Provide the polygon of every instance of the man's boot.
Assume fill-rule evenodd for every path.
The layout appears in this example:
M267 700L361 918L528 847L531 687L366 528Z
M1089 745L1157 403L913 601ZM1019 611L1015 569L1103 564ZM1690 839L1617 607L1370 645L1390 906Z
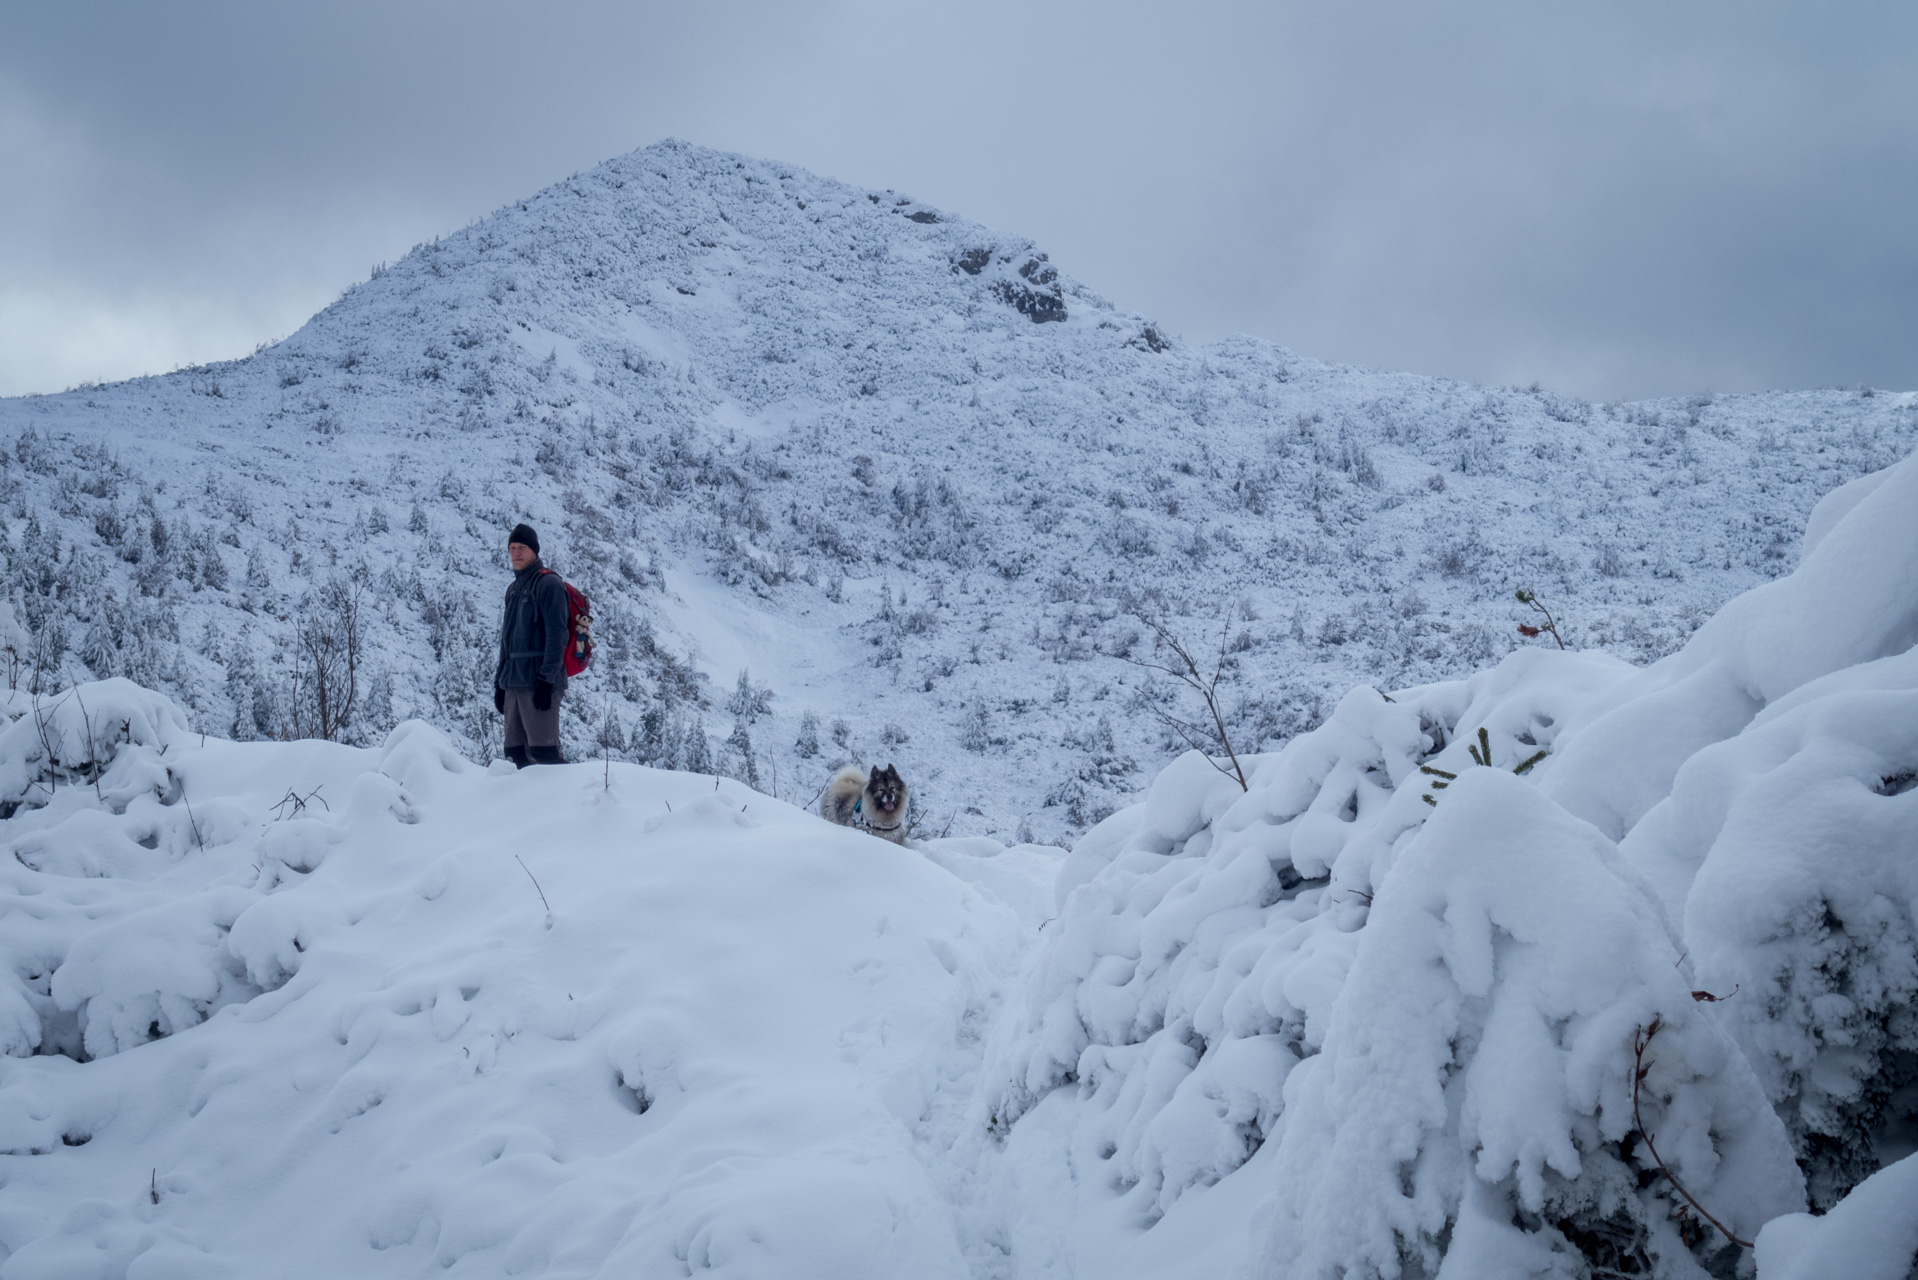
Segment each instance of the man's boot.
M530 746L530 758L532 764L558 764L565 763L561 754L561 749L558 745L544 746Z
M504 750L504 757L514 764L516 768L524 769L531 762L528 757L528 748L523 745L507 746Z

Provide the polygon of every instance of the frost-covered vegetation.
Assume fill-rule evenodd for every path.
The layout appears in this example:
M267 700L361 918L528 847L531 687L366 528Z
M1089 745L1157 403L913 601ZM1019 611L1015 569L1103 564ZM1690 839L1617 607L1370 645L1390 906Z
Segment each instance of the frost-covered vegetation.
M527 771L471 764L439 730L411 720L375 747L202 738L168 699L120 679L7 698L0 746L0 1278L77 1274L946 1276L1607 1276L1903 1279L1918 1245L1918 1089L1918 591L1918 457L1828 496L1796 572L1732 600L1678 653L1645 668L1602 654L1527 649L1462 680L1346 694L1324 725L1245 763L1249 786L1189 753L1071 850L969 837L893 847L731 781L606 761Z
M958 1117L921 1114L949 1089L1019 934L1015 918L927 859L814 819L738 783L614 764L488 774L423 722L401 724L379 748L202 739L167 700L122 680L9 701L0 742L0 786L20 805L0 838L0 1147L0 1277L292 1276L793 1274L963 1276L930 1156L949 1142ZM1057 866L1056 851L1033 850L1031 875Z
M1110 817L1078 842L1057 883L1060 915L1038 944L988 1055L983 1099L993 1127L1017 1152L1021 1127L1048 1107L1079 1161L1098 1161L1141 1223L1262 1157L1259 1255L1273 1275L1732 1275L1742 1241L1782 1214L1829 1208L1882 1166L1918 1151L1918 457L1832 493L1815 513L1797 572L1732 600L1677 653L1644 669L1598 654L1527 650L1469 678L1393 692L1354 688L1323 725L1253 763L1246 791L1192 755L1160 774L1145 801ZM1895 1280L1918 1245L1918 1202L1892 1228L1911 1238ZM1826 1232L1821 1274L1855 1274L1833 1259L1840 1239Z
M496 747L487 683L507 527L525 517L541 529L549 557L598 601L603 652L567 706L573 752L724 771L804 799L840 758L897 758L942 827L1066 838L1102 817L1183 746L1151 710L1172 691L1112 658L1137 631L1126 606L1152 594L1194 645L1229 631L1227 702L1235 742L1252 751L1318 723L1351 683L1402 684L1458 675L1519 645L1514 588L1543 590L1567 619L1571 643L1641 662L1670 653L1720 602L1789 566L1792 540L1818 495L1906 454L1918 438L1913 398L1851 390L1591 406L1535 389L1489 388L1326 365L1247 338L1193 350L1069 280L1034 245L895 194L857 189L772 163L667 143L610 162L417 250L352 290L293 336L245 360L0 405L0 504L13 642L29 684L121 675L175 696L196 728L247 740L297 725L295 628L344 583L367 587L365 680L343 738L372 743L401 718L425 717L479 760ZM728 704L742 669L775 696L740 713Z
M1606 1277L1906 1280L1918 1228L1918 475L1911 396L1829 392L1612 407L1325 366L1246 340L1191 352L1063 278L1030 247L913 202L675 143L620 159L411 256L247 362L1 405L10 627L0 725L0 1275L979 1277ZM601 657L569 698L574 766L517 773L487 758L496 722L484 698L503 529L524 516L600 605ZM895 847L805 813L806 796L842 757L890 756L955 836ZM1236 766L1174 750L1166 715L1202 732L1208 714L1149 668L1156 620L1217 670ZM316 706L300 653L357 653L353 714ZM1569 648L1521 642L1518 586L1546 595Z

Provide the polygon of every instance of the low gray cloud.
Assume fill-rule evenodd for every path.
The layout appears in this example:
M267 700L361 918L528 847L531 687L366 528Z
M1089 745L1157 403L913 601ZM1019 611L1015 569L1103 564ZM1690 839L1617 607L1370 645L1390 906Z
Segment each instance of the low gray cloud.
M791 161L851 181L894 188L1040 240L1067 271L1195 342L1247 331L1322 358L1611 397L1817 385L1918 387L1918 10L1896 4L1430 4L856 3L324 3L305 5L80 3L10 8L0 75L0 394L41 390L235 354L288 332L377 262L610 155L669 136Z

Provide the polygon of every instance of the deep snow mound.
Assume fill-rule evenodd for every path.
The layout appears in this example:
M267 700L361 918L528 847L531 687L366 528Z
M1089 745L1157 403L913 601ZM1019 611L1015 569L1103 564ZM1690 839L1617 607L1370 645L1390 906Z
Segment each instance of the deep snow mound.
M1918 1159L1906 1158L1872 1176L1824 1217L1795 1213L1772 1221L1761 1235L1756 1250L1758 1273L1767 1280L1820 1280L1841 1275L1848 1280L1907 1280L1918 1257L1918 1215L1911 1208L1918 1200Z
M1318 722L1352 683L1406 686L1489 665L1518 642L1513 588L1534 587L1562 607L1579 645L1642 661L1670 653L1727 598L1790 567L1794 533L1822 493L1906 454L1918 440L1918 399L1858 390L1590 406L1536 389L1488 388L1324 364L1247 337L1191 349L1074 280L1030 241L892 192L865 190L770 161L666 142L613 159L413 251L256 356L172 375L0 403L0 554L9 569L0 632L44 688L119 675L173 696L195 728L240 739L280 736L294 719L292 630L341 582L370 590L364 687L346 736L370 745L407 717L430 720L477 760L494 751L488 643L501 590L504 529L530 518L551 560L594 598L601 655L565 711L568 740L639 763L721 772L804 796L842 760L892 752L924 788L935 830L1064 838L1105 817L1176 751L1147 705L1162 694L1101 653L1126 646L1128 596L1154 590L1189 639L1230 626L1234 730L1243 744L1275 744Z
M9 703L0 759L18 808L0 831L0 1276L516 1275L969 1276L939 1153L971 1087L987 1010L1018 945L1018 914L939 865L1014 889L1045 864L980 842L910 851L823 822L732 781L605 763L530 770L480 769L425 723L402 724L377 748L203 740L159 695L116 681Z
M1528 650L1468 679L1393 692L1354 689L1322 727L1251 763L1245 792L1195 753L1161 774L1144 801L1111 817L1078 842L1059 879L1061 914L1034 952L988 1053L986 1118L1022 1161L1022 1125L1084 1134L1072 1159L1101 1161L1138 1229L1234 1177L1265 1189L1263 1263L1274 1275L1721 1274L1738 1253L1700 1211L1742 1240L1810 1201L1821 1209L1918 1146L1918 733L1918 456L1828 497L1796 573L1733 600L1677 654L1642 670L1602 655ZM1764 1267L1802 1268L1820 1234L1784 1225Z

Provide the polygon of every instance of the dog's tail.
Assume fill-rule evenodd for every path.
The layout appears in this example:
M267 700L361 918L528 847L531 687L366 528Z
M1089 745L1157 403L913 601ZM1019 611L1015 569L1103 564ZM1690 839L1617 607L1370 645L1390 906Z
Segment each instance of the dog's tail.
M858 805L868 782L868 774L856 765L847 764L840 769L828 783L820 802L820 815L830 821L847 826L855 824Z

